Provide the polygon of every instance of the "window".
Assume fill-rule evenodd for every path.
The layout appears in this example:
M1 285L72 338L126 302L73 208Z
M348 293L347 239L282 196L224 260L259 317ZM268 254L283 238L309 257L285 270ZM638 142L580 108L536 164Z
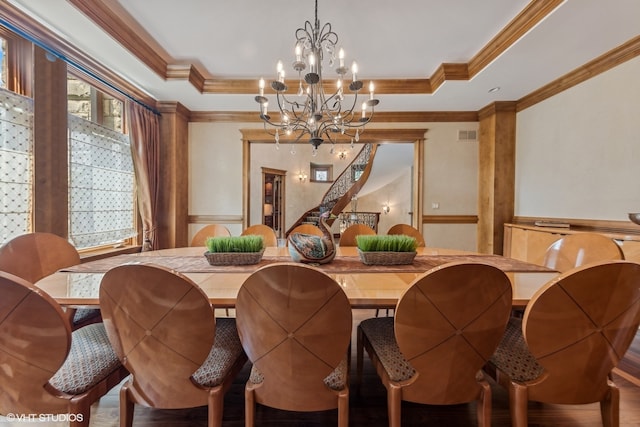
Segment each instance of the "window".
M31 231L32 205L32 195L33 123L33 100L0 88L0 245L15 237Z
M54 171L68 178L68 188L57 188L55 195L50 194L34 180L39 164L47 165L47 153L37 163L33 161L35 148L50 141L37 141L33 131L34 116L46 123L53 109L41 108L34 112L34 101L11 91L30 93L35 63L32 56L33 50L31 43L0 27L0 98L0 244L22 234L41 229L56 232L60 230L48 230L51 224L67 220L68 228L67 237L80 249L131 242L126 240L137 236L137 212L135 208L135 181L128 135L124 131L123 102L78 78L74 71L62 78L47 82L55 86L67 84L68 99L50 99L53 104L67 107L68 132L66 140L58 141L66 150L68 169ZM34 215L34 202L41 199L48 200L54 197L60 207L67 205L68 209L49 209L41 218ZM20 51L19 55L8 54L15 47Z
M123 108L123 102L108 95L94 88L89 84L71 75L67 76L67 108L69 113L113 130L124 133Z
M69 134L69 238L78 249L114 244L135 236L135 179L128 135L122 133L122 102L105 95L80 80L70 77L67 81L68 86Z
M333 165L329 164L322 164L310 163L310 182L332 182L333 179L332 174Z
M351 178L352 182L354 182L358 181L364 172L366 165L364 164L354 164L352 165L351 166Z

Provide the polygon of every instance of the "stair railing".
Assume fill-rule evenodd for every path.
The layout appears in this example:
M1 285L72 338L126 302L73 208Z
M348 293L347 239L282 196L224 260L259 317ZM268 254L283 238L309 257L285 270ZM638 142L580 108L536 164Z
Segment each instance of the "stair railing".
M353 196L357 195L360 190L367 180L370 174L378 144L366 143L363 147L351 162L333 183L321 199L321 203L306 212L287 230L287 234L298 225L305 221L306 217L317 211L321 214L327 211L331 213L330 217L327 221L328 225L332 225L338 215L349 203Z

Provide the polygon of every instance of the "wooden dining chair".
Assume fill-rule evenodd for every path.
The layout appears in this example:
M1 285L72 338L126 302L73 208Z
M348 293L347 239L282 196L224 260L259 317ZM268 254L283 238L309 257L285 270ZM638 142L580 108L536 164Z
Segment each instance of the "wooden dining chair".
M624 254L621 248L613 239L598 233L578 233L566 235L549 246L545 253L544 261L544 265L560 272L564 272L570 269L590 263L599 261L614 260L620 260L624 259Z
M299 233L312 235L323 236L323 233L321 229L317 226L313 224L301 224L297 226L288 234L290 235L295 233Z
M491 389L481 370L493 353L503 334L509 318L512 300L511 284L505 273L495 267L479 263L450 263L432 269L417 278L404 293L396 306L395 317L378 317L362 321L357 328L357 369L358 387L362 382L364 349L368 353L387 392L389 427L401 426L401 401L437 405L451 405L476 401L478 426L491 426Z
M258 224L247 227L240 235L261 235L263 238L265 247L277 247L277 237L275 231L270 227L266 225L262 224Z
M67 240L55 234L43 232L35 232L18 236L10 240L0 247L0 271L8 272L21 278L31 283L35 283L43 278L52 274L61 269L80 264L81 260L76 248ZM77 309L67 307L65 313L73 329L101 321L99 309L83 308Z
M619 391L612 379L611 372L626 352L637 332L640 322L640 264L624 261L604 261L572 269L549 282L534 295L527 306L523 319L511 318L502 342L485 368L509 392L512 423L514 427L527 427L527 407L529 401L557 404L583 404L599 402L604 427L619 426Z
M132 426L135 404L164 409L189 408L208 405L208 426L221 426L224 395L247 360L238 337L234 318L216 318L206 295L198 286L185 276L167 268L150 264L126 264L114 268L105 273L100 286L100 303L108 336L118 357L131 373L131 377L122 387L120 393L120 426Z
M424 237L420 231L412 226L408 224L395 224L388 230L387 235L407 235L415 238L418 245L418 247L425 247L426 243Z
M279 263L262 267L249 276L239 290L236 305L237 324L242 344L253 366L245 391L245 411L246 427L254 426L256 403L274 408L293 411L318 411L338 408L338 426L348 427L349 388L348 383L348 355L350 344L352 321L351 307L343 290L337 282L325 273L313 267L297 263Z
M89 426L90 411L91 405L124 379L128 374L121 364L110 344L103 323L96 323L72 331L67 318L59 305L47 294L22 278L5 272L0 272L0 361L0 414L73 414L70 423L72 427Z
M231 233L228 228L222 225L216 224L209 224L199 230L192 238L190 246L194 247L197 246L205 246L206 242L209 237L227 236L231 236Z
M361 235L375 235L376 233L372 228L365 224L353 224L345 229L340 236L339 245L344 247L345 246L357 246L356 241L356 236Z

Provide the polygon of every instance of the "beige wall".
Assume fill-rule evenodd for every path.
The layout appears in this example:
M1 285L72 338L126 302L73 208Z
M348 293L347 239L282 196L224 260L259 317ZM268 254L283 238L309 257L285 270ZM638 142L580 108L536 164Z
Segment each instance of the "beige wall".
M362 197L358 197L357 206L359 211L370 212L381 212L380 219L378 226L378 233L385 234L392 225L400 223L411 224L411 218L409 213L412 209L411 191L412 185L412 167L406 167L398 177L384 186ZM388 203L390 210L388 214L383 214L382 209L383 205Z
M522 111L517 114L516 148L516 186L515 215L520 216L615 220L627 220L627 213L640 211L639 169L640 151L640 134L638 127L640 108L640 58L635 58L566 91Z
M478 123L436 123L428 124L429 130L425 147L424 195L423 214L427 216L432 215L476 215L478 207L478 141L458 141L458 130L478 130ZM477 246L476 224L424 224L423 232L428 246L475 251Z
M190 181L189 216L213 216L231 229L234 235L241 232L242 213L242 143L239 128L261 128L257 123L190 123L189 128ZM477 142L457 142L457 130L477 129L477 123L377 123L371 128L427 128L425 151L424 214L441 215L454 214L475 215L477 210ZM278 151L273 144L251 144L251 207L250 224L260 223L261 207L261 167L287 170L286 197L287 211L285 229L298 218L300 214L319 199L326 191L328 184L300 182L297 176L300 169L309 174L309 162L334 163L334 179L347 166L348 160L335 160L328 153L328 147L322 147L316 157L311 157L310 146L302 145L296 146L296 155L290 155L290 145L282 144ZM475 225L463 224L442 225L436 224L424 227L425 236L429 245L474 250L476 242ZM410 173L378 192L381 200L358 200L358 210L381 211L382 204L393 194L400 194L392 188L398 186L410 186ZM409 222L407 200L387 200L391 203L392 215L381 217L380 232L386 232L392 221ZM204 224L190 224L190 237ZM430 204L435 201L440 202L440 209L432 210Z
M257 124L219 123L189 123L189 215L200 215L213 216L220 219L220 223L228 227L234 235L239 235L242 230L242 172L242 141L239 129L253 127ZM189 240L204 224L190 224L189 229L190 233Z
M516 137L516 188L515 215L587 219L626 220L626 213L640 210L640 197L637 161L640 156L640 134L636 125L640 108L640 58L636 58L568 90L518 113ZM242 144L239 129L262 126L255 123L191 123L189 128L190 172L189 214L218 216L227 221L234 234L240 234L242 219ZM477 213L477 180L478 148L476 142L457 142L457 130L477 129L478 123L374 123L373 128L427 128L424 156L423 215L473 215ZM324 192L323 184L300 183L295 176L300 169L307 168L311 157L299 147L297 156L289 156L287 147L282 145L280 157L259 156L261 165L290 171L286 187L297 192L287 198L288 221L300 212L309 200ZM426 224L423 228L428 245L475 250L476 226L472 224ZM251 222L258 222L259 211L253 211ZM203 225L191 224L190 233ZM252 183L260 182L253 171ZM272 146L266 145L262 148L272 153ZM259 209L260 203L251 202L255 209Z

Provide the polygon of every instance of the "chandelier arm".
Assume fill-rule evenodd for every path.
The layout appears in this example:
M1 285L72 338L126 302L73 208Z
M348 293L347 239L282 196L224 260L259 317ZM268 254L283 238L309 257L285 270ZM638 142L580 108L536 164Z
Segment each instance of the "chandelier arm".
M276 137L275 136L275 131L269 130L271 129L267 127L267 124L271 124L268 121L263 119L263 126L266 133L270 136Z
M305 105L302 111L295 110L295 106L300 104L296 102L289 101L284 94L277 93L278 106L282 115L286 115L289 119L286 125L283 118L280 124L270 123L274 126L276 126L286 131L289 129L293 132L301 129L307 132L309 131L309 127L304 118L305 113L309 107L305 104ZM288 110L284 104L288 104L292 107Z

